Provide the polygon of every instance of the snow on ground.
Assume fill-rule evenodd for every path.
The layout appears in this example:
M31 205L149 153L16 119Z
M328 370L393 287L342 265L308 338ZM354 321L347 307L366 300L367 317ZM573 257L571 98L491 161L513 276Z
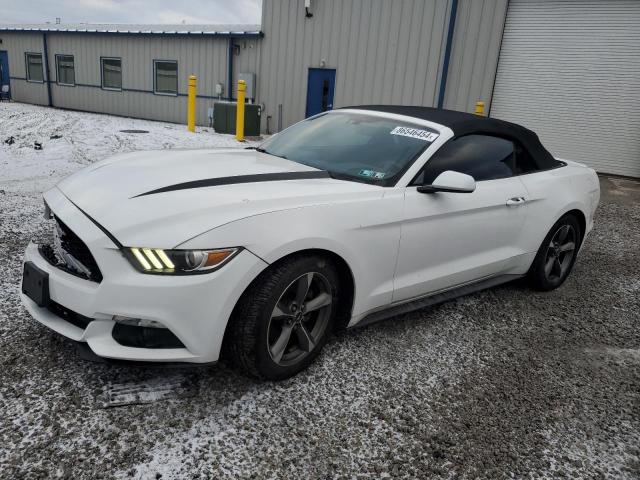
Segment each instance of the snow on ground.
M0 189L11 191L44 191L60 179L85 166L114 154L138 150L153 150L177 148L242 147L253 143L239 144L234 136L215 134L212 129L198 127L195 134L187 131L186 125L181 125L81 112L58 110L17 103L1 103L0 108L0 141L3 147L0 151ZM125 133L121 130L145 130L149 133ZM42 150L34 150L35 142L42 144Z
M73 344L39 325L29 317L18 300L22 253L30 239L49 235L42 218L41 192L69 173L114 153L142 149L239 146L232 136L217 135L207 128L190 135L183 126L2 102L0 106L0 479L72 478L76 479L307 478L574 478L638 478L640 474L640 317L640 250L640 186L627 181L622 192L613 181L601 180L606 189L595 227L570 278L560 290L543 294L531 291L523 284L510 284L359 330L336 335L312 368L282 383L256 382L220 366L195 368L139 367L126 364L111 365L85 361ZM123 129L148 129L148 134L122 134ZM43 150L33 150L34 142L42 142ZM12 146L3 142L13 136Z

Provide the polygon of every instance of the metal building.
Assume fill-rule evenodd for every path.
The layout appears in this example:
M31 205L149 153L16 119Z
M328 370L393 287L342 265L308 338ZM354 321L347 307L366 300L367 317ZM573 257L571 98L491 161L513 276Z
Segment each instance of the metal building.
M412 104L472 111L476 101L490 98L495 74L507 0L310 0L263 0L262 27L266 35L262 41L259 67L258 100L265 103L265 116L273 119L272 128L285 127L330 105L334 107L371 103Z
M237 74L247 69L254 72L258 54L257 43L262 36L259 25L54 25L0 26L0 63L3 67L3 78L10 77L10 94L15 101L171 122L184 122L186 118L188 75L198 75L197 123L204 126L209 123L207 115L215 100L229 98L229 85L236 84Z
M630 0L386 0L263 0L262 27L264 31L259 66L258 101L265 103L264 118L271 118L270 128L275 131L324 108L367 103L419 104L473 112L476 101L484 101L488 115L522 124L537 132L546 146L558 157L584 162L601 172L640 177L640 1Z
M223 85L223 98L236 96L227 87L235 84L239 72L256 76L250 98L262 106L262 130L271 134L317 112L342 106L369 103L411 104L433 106L473 112L476 101L484 101L488 115L517 122L535 130L554 155L586 163L602 172L640 177L640 1L632 0L370 0L263 0L262 26L62 26L0 27L0 65L8 64L14 100L176 122L185 122L187 76L192 73L199 75L198 124L208 124L207 112L218 96L216 85ZM114 90L108 86L118 78L118 68L122 85ZM73 76L76 87L63 86ZM40 81L38 62L45 62ZM90 27L94 32L71 32ZM29 68L36 74L30 80Z

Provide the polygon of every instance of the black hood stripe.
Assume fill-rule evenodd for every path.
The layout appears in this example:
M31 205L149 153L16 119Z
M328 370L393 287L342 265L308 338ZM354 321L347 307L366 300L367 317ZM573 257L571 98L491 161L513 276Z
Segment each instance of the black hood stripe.
M164 187L134 196L133 198L154 194L187 189L191 189L215 186L250 183L291 180L310 179L331 178L327 171L318 170L316 171L289 172L243 175L205 179L181 183Z
M104 227L88 214L68 197L64 192L58 188L58 189L65 197L71 203L83 214L111 240L119 249L123 249L123 245Z

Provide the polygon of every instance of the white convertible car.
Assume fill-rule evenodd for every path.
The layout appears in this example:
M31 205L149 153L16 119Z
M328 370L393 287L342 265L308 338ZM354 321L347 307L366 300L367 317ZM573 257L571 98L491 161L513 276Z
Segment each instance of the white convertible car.
M69 177L44 194L46 217L56 220L51 244L30 244L26 249L21 297L28 311L38 321L65 336L88 345L99 356L123 360L208 363L224 358L251 375L271 379L287 378L305 367L317 356L333 330L362 325L525 276L535 289L557 289L569 275L581 246L592 225L599 198L599 184L595 171L577 163L554 159L534 133L518 125L456 112L421 107L363 106L327 112L305 120L268 139L260 148L139 152L108 158Z

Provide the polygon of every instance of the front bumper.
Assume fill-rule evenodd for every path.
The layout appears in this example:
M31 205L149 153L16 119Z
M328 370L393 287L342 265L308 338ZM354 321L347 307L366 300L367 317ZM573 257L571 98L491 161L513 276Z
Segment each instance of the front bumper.
M91 319L85 329L70 322L46 308L42 308L21 292L21 299L27 310L36 320L66 337L81 342L86 342L93 352L102 357L138 361L180 362L209 363L218 359L226 324L237 301L244 290L267 264L245 249L221 269L207 274L190 276L149 275L138 272L104 233L57 190L47 193L46 200L51 209L88 245L103 275L102 283L95 283L72 275L51 265L40 253L36 244L30 243L26 250L24 262L31 262L49 274L49 293L52 301L75 313ZM113 315L157 321L171 331L183 344L185 348L143 348L124 346L114 339L112 332L115 325Z

